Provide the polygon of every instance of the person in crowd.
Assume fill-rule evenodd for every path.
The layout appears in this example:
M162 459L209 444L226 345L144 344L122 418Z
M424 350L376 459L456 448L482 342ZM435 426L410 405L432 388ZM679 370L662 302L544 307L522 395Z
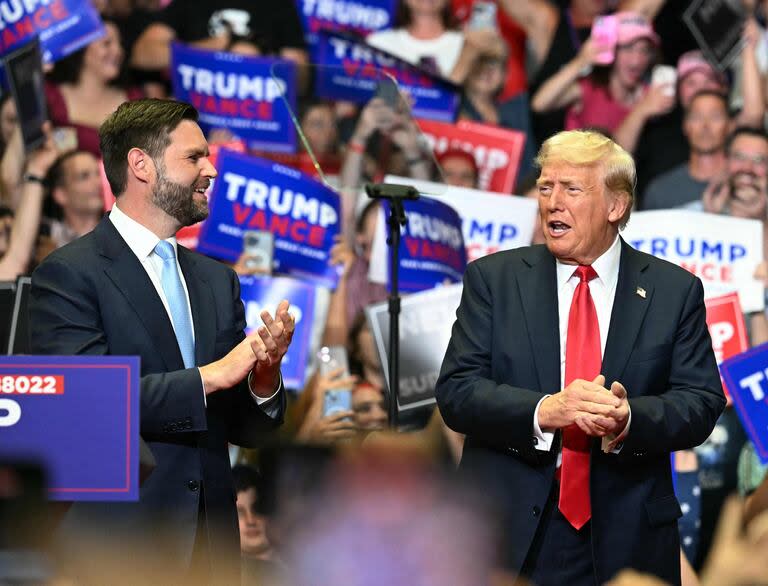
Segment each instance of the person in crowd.
M46 179L52 198L56 205L59 217L49 220L50 235L56 247L60 247L84 235L94 229L104 215L104 202L99 162L90 152L74 150L62 155L51 168Z
M506 48L496 28L467 29L462 32L455 29L451 8L450 0L402 0L398 5L395 21L395 28L372 32L366 38L367 44L461 85L481 57L486 56L501 58L506 55Z
M18 123L18 118L14 100L11 93L7 92L0 97L0 144L3 150L10 141L14 130Z
M595 64L601 50L592 37L583 43L577 55L557 73L542 84L533 96L531 105L535 112L545 112L568 107L564 129L599 128L609 133L614 132L647 90L645 80L655 60L660 41L649 22L640 14L629 12L617 13L617 39L611 64L602 67ZM584 78L582 73L590 67L593 71Z
M726 164L725 141L730 127L727 100L722 93L710 90L700 92L693 97L685 113L683 131L688 141L690 153L688 161L657 177L651 182L642 199L642 208L648 210L678 207L694 201L700 201L703 193L712 179L723 173Z
M352 400L353 421L358 430L365 432L382 430L387 427L388 419L387 406L383 389L376 387L370 383L364 382L353 387Z
M44 202L48 192L44 179L60 154L53 140L50 122L44 126L46 138L43 144L25 158L23 179L20 190L19 203L12 217L6 248L0 260L0 281L14 280L29 270L31 261L35 255L35 248L40 227ZM17 127L15 134L20 145L20 131ZM3 224L7 225L8 221L5 217Z
M338 173L341 165L340 143L338 128L338 121L333 103L325 101L313 100L303 105L300 120L300 125L307 143L303 146L315 157L325 175L334 175Z
M264 432L281 424L285 398L279 367L296 327L285 300L279 304L275 316L262 311L263 326L245 338L244 310L235 273L226 266L177 245L174 234L183 226L194 224L209 215L205 191L217 173L208 158L208 146L197 123L198 112L189 104L168 100L146 99L122 104L101 126L100 136L106 174L117 200L111 211L91 233L52 253L33 273L30 304L32 353L60 355L82 354L140 356L141 431L157 463L143 486L138 503L78 503L69 510L61 528L61 544L77 575L87 576L101 560L99 555L87 555L89 538L124 554L129 550L140 555L123 555L110 570L110 577L148 581L155 570L171 582L185 578L231 584L239 582L239 550L227 442L252 448L262 440Z
M657 176L686 161L688 157L688 143L682 132L684 113L688 108L694 95L702 91L716 91L728 94L728 84L725 76L712 67L698 49L682 54L677 62L676 88L674 105L671 110L663 87L653 88L646 94L615 131L614 136L619 144L634 155L638 171L638 193L642 195L650 182ZM739 112L731 114L730 130L740 126L762 127L765 108L763 90L754 54L755 50L754 27L748 25L745 29L745 48L743 52L743 71L742 82L743 107Z
M347 409L331 413L324 413L325 396L328 392L343 391L351 392L357 381L357 377L352 375L344 375L343 366L326 373L317 373L311 378L302 394L296 407L298 423L295 439L300 442L327 445L350 441L357 436L357 428L353 420L353 411Z
M57 62L48 77L45 88L50 117L54 126L73 129L76 134L76 148L100 157L98 128L117 107L125 101L139 99L143 94L139 88L127 86L123 73L124 55L117 26L107 19L104 23L105 35L84 48Z
M499 94L503 88L505 72L503 58L487 57L479 60L466 79L458 117L522 132L526 136L518 171L518 177L526 177L532 170L535 151L531 128L528 95L521 93L503 102L498 102Z
M280 565L275 550L270 542L267 529L268 519L260 510L259 501L262 496L264 483L257 469L244 465L233 466L232 473L236 494L236 504L239 524L240 548L242 559L242 585L279 584Z
M213 0L173 0L157 16L156 21L149 25L137 39L131 55L131 63L135 68L149 70L166 70L170 64L170 44L175 40L205 49L255 55L276 55L303 65L309 63L302 29L295 3L242 0L228 0L224 2Z
M445 184L453 186L476 189L478 187L479 175L479 169L474 156L471 152L458 148L449 148L437 156L437 161Z
M436 389L437 403L448 427L466 436L461 469L499 504L505 533L503 566L540 584L601 584L628 566L674 583L680 581L680 549L676 519L681 515L670 478L670 452L699 445L711 432L726 403L706 323L702 281L683 269L635 250L620 239L618 230L629 220L636 174L631 156L607 137L592 131L564 131L547 140L540 151L539 204L547 246L522 248L485 257L467 266L459 309Z

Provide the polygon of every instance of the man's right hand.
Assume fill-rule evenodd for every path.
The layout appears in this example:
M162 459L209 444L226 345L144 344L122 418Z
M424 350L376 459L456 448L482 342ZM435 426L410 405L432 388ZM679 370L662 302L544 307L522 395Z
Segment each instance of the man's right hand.
M599 426L593 421L598 417L609 417L620 404L621 400L604 387L605 379L604 375L598 375L592 382L581 379L576 379L559 392L549 396L542 402L538 412L538 422L542 431L551 431L574 425L581 427L587 422L590 431L589 435L603 435Z

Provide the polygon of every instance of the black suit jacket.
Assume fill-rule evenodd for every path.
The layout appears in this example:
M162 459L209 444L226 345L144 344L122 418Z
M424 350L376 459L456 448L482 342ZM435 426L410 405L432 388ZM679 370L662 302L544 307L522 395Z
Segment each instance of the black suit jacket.
M282 422L266 415L250 394L245 381L238 387L208 395L206 408L201 377L197 368L185 369L171 322L146 271L106 216L93 232L51 254L33 273L30 304L32 345L34 353L58 355L139 355L141 360L140 432L156 459L156 466L141 487L139 503L74 505L65 524L69 530L86 528L100 540L138 538L148 551L181 570L191 557L202 493L209 527L208 538L214 571L218 562L230 568L239 564L239 542L235 497L228 455L228 442L248 447L256 447L265 433ZM194 326L196 365L204 365L223 357L244 338L245 319L238 278L227 266L178 246L178 258L188 289Z
M698 445L708 437L725 403L705 318L702 285L698 278L672 264L637 251L622 241L619 275L602 367L608 385L616 379L626 386L632 415L629 434L619 454L603 454L599 440L594 440L591 455L592 540L598 584L627 566L655 574L672 583L679 583L679 547L676 519L682 514L673 492L669 452ZM461 467L490 491L501 509L507 543L505 563L512 571L520 571L553 484L560 433L549 452L535 450L533 436L533 414L540 399L561 389L556 266L555 259L543 245L489 255L469 265L465 275L463 295L436 389L438 405L448 426L467 435Z

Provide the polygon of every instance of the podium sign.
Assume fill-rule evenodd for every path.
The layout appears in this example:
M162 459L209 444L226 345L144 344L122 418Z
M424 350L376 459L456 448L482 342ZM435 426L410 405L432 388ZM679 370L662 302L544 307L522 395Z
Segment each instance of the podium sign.
M138 357L103 357L7 356L0 358L0 460L36 462L47 471L49 499L67 501L138 501L139 384L140 364Z

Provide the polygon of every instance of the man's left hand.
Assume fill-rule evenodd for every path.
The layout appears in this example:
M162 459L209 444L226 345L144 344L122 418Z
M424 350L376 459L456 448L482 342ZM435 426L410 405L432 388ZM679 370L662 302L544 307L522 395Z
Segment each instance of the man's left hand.
M587 435L600 437L611 436L617 437L623 432L627 425L629 416L629 407L626 390L620 382L614 381L611 386L610 392L621 401L619 406L615 407L606 415L593 415L589 417L578 417L576 423Z
M262 397L269 397L274 394L279 383L279 376L281 360L288 350L295 328L295 318L288 312L289 304L288 300L283 300L278 306L274 319L266 310L260 314L264 325L258 329L258 336L252 346L253 351L257 359L251 374L251 391L256 395Z

